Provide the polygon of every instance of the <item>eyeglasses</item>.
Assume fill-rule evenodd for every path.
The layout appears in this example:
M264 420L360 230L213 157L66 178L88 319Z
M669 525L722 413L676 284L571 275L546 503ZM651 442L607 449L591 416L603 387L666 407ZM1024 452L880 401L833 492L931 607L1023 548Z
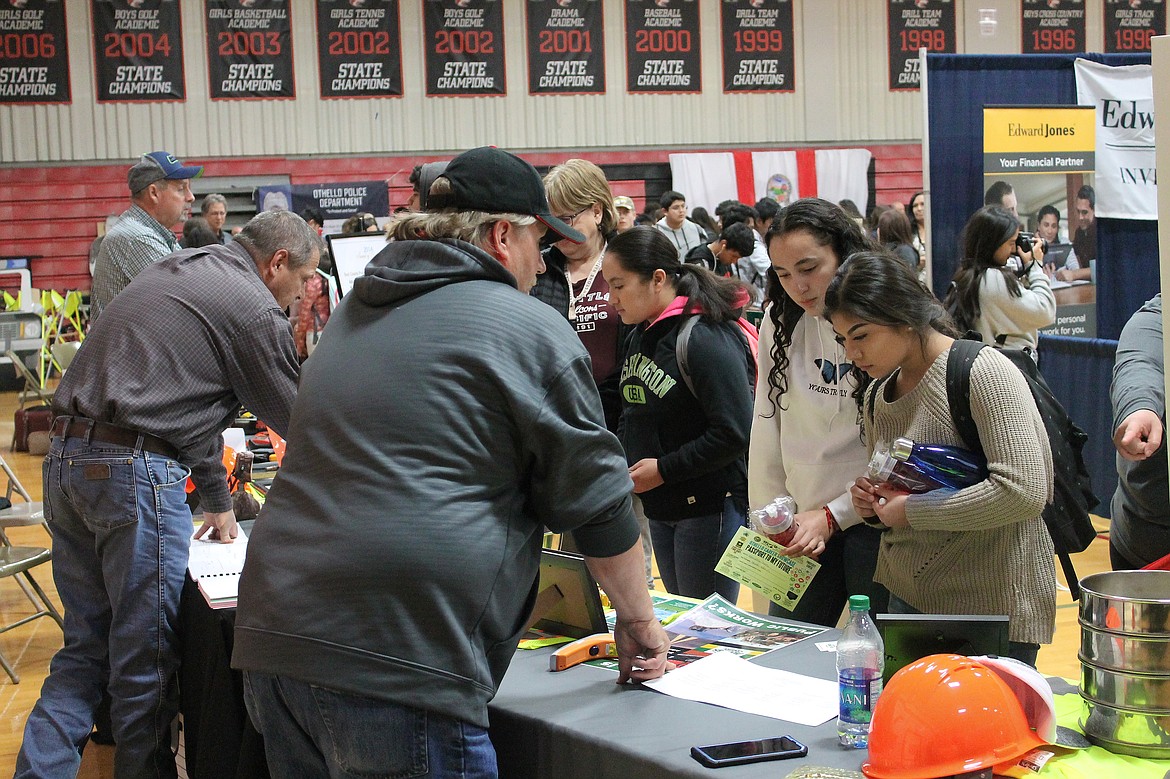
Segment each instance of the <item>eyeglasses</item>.
M576 218L577 218L586 211L591 210L592 206L588 206L573 214L569 215L554 215L557 219L572 227Z

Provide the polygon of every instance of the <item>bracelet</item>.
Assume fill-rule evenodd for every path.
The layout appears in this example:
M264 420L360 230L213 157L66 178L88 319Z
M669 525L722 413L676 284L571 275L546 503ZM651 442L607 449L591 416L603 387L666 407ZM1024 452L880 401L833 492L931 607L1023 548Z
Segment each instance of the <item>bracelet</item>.
M827 524L830 536L840 529L840 528L833 515L829 507L825 504L824 509Z

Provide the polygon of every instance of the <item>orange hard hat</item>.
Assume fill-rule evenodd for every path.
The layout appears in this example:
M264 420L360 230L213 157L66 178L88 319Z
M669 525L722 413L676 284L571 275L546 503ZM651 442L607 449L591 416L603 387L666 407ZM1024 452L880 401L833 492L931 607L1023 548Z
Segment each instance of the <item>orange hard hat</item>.
M871 779L931 779L981 770L1016 758L1046 743L1030 728L1023 709L1009 686L992 670L972 658L955 655L930 655L896 672L875 704L868 744L870 756L861 769Z

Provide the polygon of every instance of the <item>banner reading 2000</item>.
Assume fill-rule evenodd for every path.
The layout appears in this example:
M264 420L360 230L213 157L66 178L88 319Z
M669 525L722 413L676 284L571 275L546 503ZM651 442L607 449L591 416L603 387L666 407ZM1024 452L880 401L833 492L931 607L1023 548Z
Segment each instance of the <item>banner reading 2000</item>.
M502 0L424 0L425 55L428 96L506 95Z
M210 92L212 99L255 98L295 98L290 27L290 13L288 0L206 0Z
M699 9L697 0L626 0L627 90L633 93L696 93L701 91Z

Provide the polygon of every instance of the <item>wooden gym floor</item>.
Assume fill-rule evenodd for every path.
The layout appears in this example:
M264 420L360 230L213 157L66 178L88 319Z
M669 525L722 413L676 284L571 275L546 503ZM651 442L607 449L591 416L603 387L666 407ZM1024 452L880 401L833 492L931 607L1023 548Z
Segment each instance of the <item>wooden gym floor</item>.
M26 717L36 701L52 655L61 645L61 632L50 619L38 619L32 623L0 635L0 649L14 666L22 681L15 685L0 671L0 777L12 776ZM1076 604L1070 599L1066 589L1059 589L1056 634L1053 643L1040 649L1038 669L1048 675L1077 679L1079 675L1077 656L1079 641ZM40 458L23 453L9 453L7 448L12 436L12 418L17 405L16 392L5 392L0 394L0 450L22 483L37 501L42 494ZM108 779L113 777L112 748L93 744L87 746L79 778L84 779ZM7 624L29 613L29 603L13 581L0 579L0 624ZM1074 563L1080 576L1109 569L1107 541L1099 537L1084 553L1074 556ZM42 528L16 528L9 533L12 542L19 545L46 545L50 540ZM59 606L55 588L47 565L33 573ZM739 605L750 608L750 590L743 588ZM1107 530L1107 520L1098 520L1098 529Z

